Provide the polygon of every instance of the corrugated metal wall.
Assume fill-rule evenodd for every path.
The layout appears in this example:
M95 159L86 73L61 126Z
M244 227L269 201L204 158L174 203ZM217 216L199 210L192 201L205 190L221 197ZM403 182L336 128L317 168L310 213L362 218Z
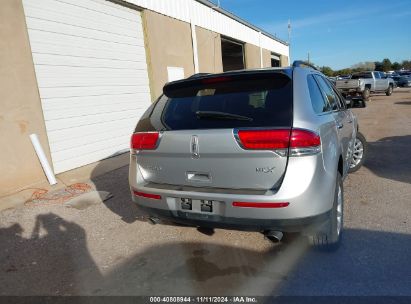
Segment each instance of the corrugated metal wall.
M24 9L37 80L54 169L58 173L82 166L128 150L130 137L136 122L151 103L142 23L140 12L103 0L23 0Z

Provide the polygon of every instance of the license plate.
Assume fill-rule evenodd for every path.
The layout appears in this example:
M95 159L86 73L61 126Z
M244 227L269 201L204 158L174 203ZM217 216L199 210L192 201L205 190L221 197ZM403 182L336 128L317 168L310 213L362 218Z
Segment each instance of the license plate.
M196 212L207 213L212 213L216 210L213 210L218 202L210 200L201 200L186 198L181 198L180 201L180 206L181 210L186 211Z

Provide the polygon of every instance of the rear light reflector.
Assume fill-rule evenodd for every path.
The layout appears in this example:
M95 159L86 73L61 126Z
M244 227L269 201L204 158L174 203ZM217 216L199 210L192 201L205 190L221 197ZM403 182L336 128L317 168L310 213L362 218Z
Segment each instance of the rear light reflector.
M287 149L289 145L290 135L290 129L274 129L272 130L238 130L238 138L243 148L248 149L264 150L281 149Z
M160 195L147 193L141 192L134 190L133 189L133 193L136 197L137 196L153 199L160 200L161 198L161 196Z
M291 134L290 147L291 148L299 148L312 147L319 146L321 143L320 136L317 134L313 132L307 130L297 129L293 129Z
M232 206L236 207L251 208L283 208L289 206L289 202L273 202L269 203L255 202L234 202L233 201Z
M142 132L140 133L134 133L131 138L131 149L136 150L152 150L156 149L158 140L159 138L159 133L157 132Z

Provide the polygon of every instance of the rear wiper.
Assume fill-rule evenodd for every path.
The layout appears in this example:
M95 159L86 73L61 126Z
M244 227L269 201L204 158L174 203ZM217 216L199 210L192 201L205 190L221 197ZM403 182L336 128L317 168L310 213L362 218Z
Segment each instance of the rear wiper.
M196 116L201 119L201 118L210 119L217 119L232 120L249 121L253 121L253 119L249 117L245 116L238 115L230 113L214 111L196 111Z

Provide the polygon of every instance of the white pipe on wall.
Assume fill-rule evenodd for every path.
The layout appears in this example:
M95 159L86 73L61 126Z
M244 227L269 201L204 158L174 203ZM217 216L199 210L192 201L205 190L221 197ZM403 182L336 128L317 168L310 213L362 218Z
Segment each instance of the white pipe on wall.
M191 19L191 32L192 40L193 52L194 70L195 73L199 73L199 69L198 50L196 33L196 28L195 24Z
M54 185L58 183L56 179L53 171L42 148L38 138L37 134L31 134L30 137L32 143L43 169L46 176L50 185Z

